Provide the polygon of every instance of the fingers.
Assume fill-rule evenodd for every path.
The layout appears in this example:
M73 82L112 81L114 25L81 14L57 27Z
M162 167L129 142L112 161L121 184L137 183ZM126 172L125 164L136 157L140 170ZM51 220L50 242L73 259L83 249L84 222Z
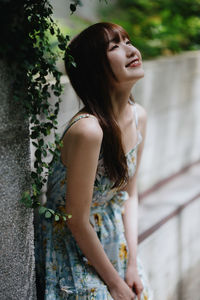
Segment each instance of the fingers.
M135 300L136 300L136 296L134 292L133 295L134 296L130 299Z
M135 286L133 289L133 290L137 296L137 299L140 300L141 299L141 295L143 291L143 286L142 285L140 286Z
M131 297L132 295L131 300L136 300L136 296L135 292L132 287L131 284L129 287L131 291L131 295L132 293Z
M137 298L135 291L133 287L131 286L130 288L132 292L133 298L130 299L136 300L136 296Z

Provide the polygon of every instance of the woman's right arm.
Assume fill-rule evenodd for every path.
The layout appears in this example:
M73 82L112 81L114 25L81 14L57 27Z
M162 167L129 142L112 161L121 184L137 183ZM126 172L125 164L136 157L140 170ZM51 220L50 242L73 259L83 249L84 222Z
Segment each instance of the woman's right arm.
M72 218L67 220L68 227L69 227L81 250L87 258L108 287L114 299L118 300L119 299L128 300L133 299L134 295L126 283L120 277L108 258L89 220L90 214L90 207L92 199L94 182L95 178L99 155L103 134L97 120L90 118L84 118L72 126L63 139L64 145L62 149L62 158L63 162L67 167L67 175L66 212L72 215Z

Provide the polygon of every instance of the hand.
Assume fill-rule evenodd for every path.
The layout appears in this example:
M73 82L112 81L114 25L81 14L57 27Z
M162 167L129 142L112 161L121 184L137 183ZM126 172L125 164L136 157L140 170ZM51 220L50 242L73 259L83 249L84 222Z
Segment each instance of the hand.
M120 281L116 283L114 287L109 287L109 290L111 295L114 300L133 300L135 299L135 295L131 288L127 285L123 279L120 279Z
M135 291L134 292L137 296L138 300L142 299L141 298L141 296L143 289L143 285L141 280L138 274L137 268L132 266L128 266L127 269L125 277L125 281L131 290Z

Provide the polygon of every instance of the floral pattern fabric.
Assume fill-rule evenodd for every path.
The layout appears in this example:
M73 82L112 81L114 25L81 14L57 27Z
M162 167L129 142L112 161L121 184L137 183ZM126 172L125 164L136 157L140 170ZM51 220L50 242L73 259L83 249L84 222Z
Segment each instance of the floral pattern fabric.
M113 300L107 287L80 249L69 229L64 221L55 221L52 219L46 219L41 217L37 225L36 236L36 260L38 283L44 294L41 299L50 300L59 300L63 299L76 300L90 300L94 299L101 300ZM124 227L122 219L123 210L123 206L128 197L127 191L120 191L116 188L112 188L113 184L107 176L104 166L102 153L100 153L96 175L90 212L90 221L109 259L121 277L124 279L127 265L128 249L124 233ZM53 172L49 177L48 183L47 200L47 207L62 212L65 208L66 180L67 168L59 161L54 165ZM142 140L142 136L137 128L138 140L136 145L130 152L126 154L129 174L130 177L134 175L136 169L137 159L137 150L138 146ZM137 257L139 274L143 283L144 287L141 300L152 300L151 291L140 261ZM91 115L83 115L76 119L73 123L77 121L82 117L88 117ZM71 122L67 129L73 124Z

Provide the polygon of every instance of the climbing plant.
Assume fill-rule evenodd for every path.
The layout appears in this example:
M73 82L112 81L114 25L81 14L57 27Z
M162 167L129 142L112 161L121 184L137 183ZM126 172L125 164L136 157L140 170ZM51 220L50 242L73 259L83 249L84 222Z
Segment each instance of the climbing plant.
M28 119L30 123L30 136L34 149L34 169L31 173L31 187L30 191L24 191L21 201L26 207L32 208L39 207L39 213L44 214L46 218L54 217L57 222L62 217L65 221L69 215L59 213L42 205L39 200L41 195L42 188L46 184L48 174L50 174L53 162L59 159L60 152L59 148L63 146L56 132L57 128L57 119L62 92L63 88L60 80L62 74L56 69L56 62L59 56L64 57L64 52L70 39L68 35L64 36L55 22L52 17L53 12L53 8L48 0L20 0L16 1L10 0L1 0L0 7L0 25L3 30L1 38L0 56L6 60L10 67L11 72L16 75L13 88L13 97L16 104L20 102L23 106L25 119ZM53 52L49 40L49 35L56 36L58 43L58 50ZM77 6L82 2L78 0L72 0L68 2L70 9L72 15L76 10ZM49 102L50 96L50 92L54 94L57 99L53 105ZM45 138L50 135L54 135L53 142L47 142ZM49 153L52 157L51 163L46 163L46 158ZM75 65L72 57L70 57L71 63ZM49 80L49 75L53 81L53 85Z

